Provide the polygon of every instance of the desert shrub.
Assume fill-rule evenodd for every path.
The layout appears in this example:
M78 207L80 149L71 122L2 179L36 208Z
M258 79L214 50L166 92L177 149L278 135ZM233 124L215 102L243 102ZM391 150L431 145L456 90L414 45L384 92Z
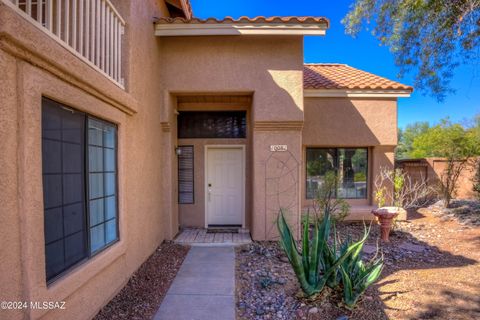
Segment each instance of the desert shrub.
M336 189L338 180L334 171L327 171L323 183L319 187L316 193L316 197L313 201L313 205L312 207L314 215L314 218L322 218L327 211L331 218L335 221L340 221L344 220L346 216L348 216L350 210L350 206L344 199L340 198L336 198Z
M325 211L321 218L315 216L312 230L310 230L310 223L303 223L301 249L299 249L288 224L285 219L283 210L281 210L277 220L277 225L280 236L280 244L286 254L298 280L303 293L308 297L319 293L327 286L334 288L340 287L343 289L344 303L349 308L353 308L360 297L368 287L377 280L380 275L383 265L383 257L374 261L363 262L360 254L371 229L365 229L364 236L359 241L353 241L349 238L340 244L335 230L331 235L332 219L329 210ZM307 221L311 222L307 215Z
M361 259L361 249L360 247L350 255L344 261L340 266L341 280L343 287L343 299L347 308L352 309L369 286L375 282L379 277L383 268L383 257L378 257L375 255L371 260L365 261ZM349 237L342 245L339 253L341 254L351 246L352 241Z
M473 163L474 163L472 159L461 159L459 160L448 158L446 167L440 175L440 179L437 185L437 193L443 200L445 208L450 208L451 203L453 199L457 196L458 188L458 181L463 171L471 171L474 166Z
M431 199L433 192L432 188L430 188L425 180L413 180L406 172L401 169L392 170L387 168L381 168L379 173L375 179L374 185L375 185L373 197L378 207L382 207L386 205L405 208L403 209L417 208L423 206L428 203Z

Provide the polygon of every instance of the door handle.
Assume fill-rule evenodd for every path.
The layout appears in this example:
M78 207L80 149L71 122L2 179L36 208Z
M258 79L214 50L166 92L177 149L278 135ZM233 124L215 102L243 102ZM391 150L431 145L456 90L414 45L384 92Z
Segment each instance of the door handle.
M208 187L208 202L212 201L211 200L211 185L209 182Z

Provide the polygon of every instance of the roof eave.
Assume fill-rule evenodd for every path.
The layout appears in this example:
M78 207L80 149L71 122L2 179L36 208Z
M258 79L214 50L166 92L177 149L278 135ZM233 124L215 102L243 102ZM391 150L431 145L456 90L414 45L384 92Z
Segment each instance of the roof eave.
M411 89L349 89L304 89L304 97L307 98L334 97L362 98L403 98L410 97L413 90Z
M200 23L196 23L180 24L173 23L171 24L156 24L155 31L155 35L163 37L176 36L213 36L236 35L304 35L321 36L325 35L328 26L323 24L283 24L261 23L250 24L240 23L239 24L233 23L210 24Z

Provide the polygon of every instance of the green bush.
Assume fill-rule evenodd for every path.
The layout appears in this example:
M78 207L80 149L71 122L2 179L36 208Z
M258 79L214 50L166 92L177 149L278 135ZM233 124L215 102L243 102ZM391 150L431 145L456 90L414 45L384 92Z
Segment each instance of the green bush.
M367 181L365 172L356 172L354 175L354 181L357 182L363 182Z
M370 231L365 228L364 236L359 240L355 242L349 238L341 243L337 243L337 234L335 229L333 233L333 240L330 242L332 221L330 212L326 211L322 218L317 217L314 221L312 230L310 230L310 223L303 223L301 249L299 249L289 226L284 217L284 211L281 209L277 220L277 225L280 235L280 244L286 254L299 282L303 293L308 297L320 293L326 285L332 288L342 287L344 295L344 303L349 308L353 308L360 297L369 286L379 278L383 265L383 258L377 259L373 261L365 262L361 259L360 254ZM310 221L308 214L306 221Z

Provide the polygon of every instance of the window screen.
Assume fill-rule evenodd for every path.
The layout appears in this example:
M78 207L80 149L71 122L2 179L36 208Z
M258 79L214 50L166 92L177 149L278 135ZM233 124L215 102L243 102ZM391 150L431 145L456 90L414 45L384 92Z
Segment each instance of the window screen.
M87 256L87 249L84 188L85 174L83 162L85 149L85 114L65 109L58 104L50 100L44 99L42 117L42 157L44 200L44 215L46 274L47 280L62 272Z
M88 154L89 190L88 194L89 204L89 220L91 252L93 253L101 249L113 241L117 239L116 206L116 179L116 127L100 120L88 118Z
M325 175L328 171L334 171L337 177L336 196L340 198L361 199L367 198L367 182L368 152L366 148L307 148L306 153L306 193L307 199L315 198L318 188L322 185Z
M88 257L118 239L117 224L117 201L116 126L88 116L84 113L73 110L51 100L42 98L42 157L44 204L44 222L45 244L46 278L50 280L80 261Z
M178 156L178 202L181 204L194 204L194 146L179 146L180 153Z
M181 111L177 119L178 121L178 138L246 138L246 111L216 111L212 112L196 111Z

